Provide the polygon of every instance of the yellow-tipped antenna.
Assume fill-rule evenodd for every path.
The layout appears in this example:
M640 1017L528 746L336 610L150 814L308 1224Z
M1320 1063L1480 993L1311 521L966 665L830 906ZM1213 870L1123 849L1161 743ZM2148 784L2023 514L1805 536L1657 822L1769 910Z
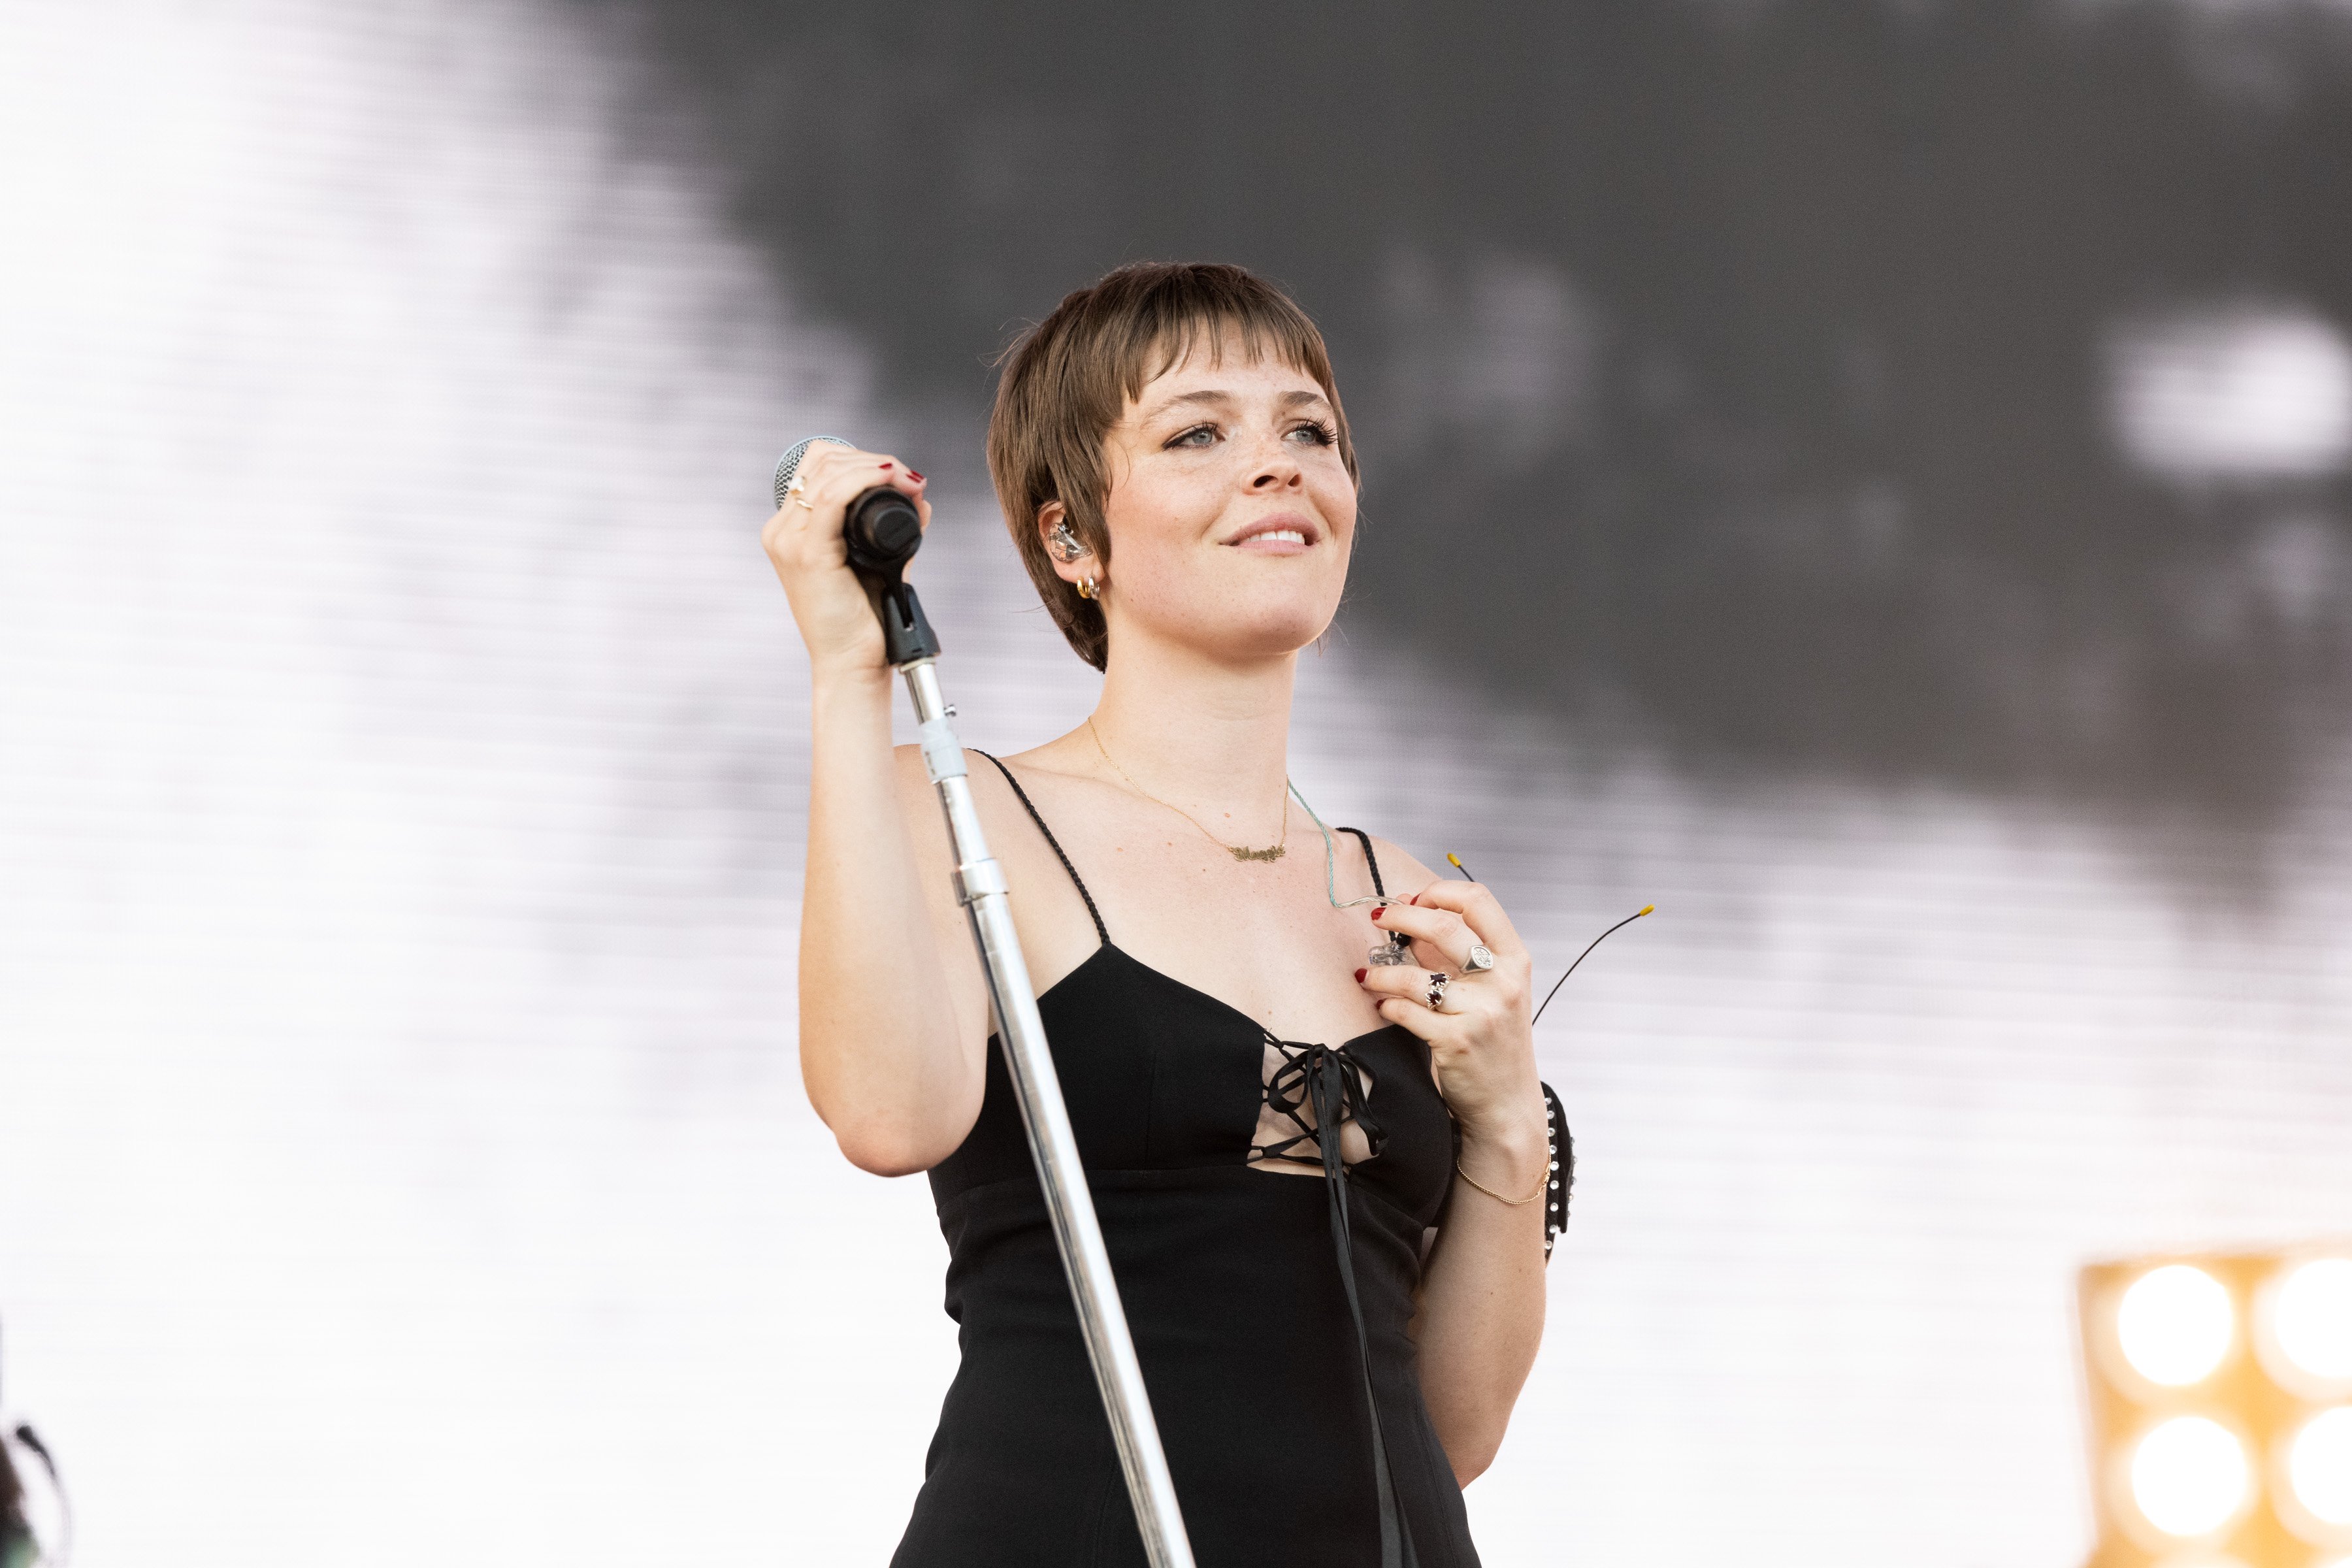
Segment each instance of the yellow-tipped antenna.
M1531 1020L1531 1027L1541 1016L1550 1001L1575 969L1602 940L1634 921L1649 915L1654 911L1655 904L1650 904L1616 923L1593 940L1546 995L1543 1004L1539 1005Z
M1476 881L1475 877L1468 869L1457 854L1448 851L1445 857L1446 860L1467 879Z

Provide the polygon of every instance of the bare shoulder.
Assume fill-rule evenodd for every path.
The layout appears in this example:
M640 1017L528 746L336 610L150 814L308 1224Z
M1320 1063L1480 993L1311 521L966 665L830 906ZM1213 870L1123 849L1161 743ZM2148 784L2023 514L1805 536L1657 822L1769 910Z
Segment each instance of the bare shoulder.
M896 788L924 893L935 918L951 926L961 921L951 875L958 858L919 743L893 747ZM994 764L983 754L966 748L964 754L973 802L991 852L1013 870L1020 869L1025 854L1025 814Z
M1000 761L967 746L964 751L973 801L994 853L1020 855L1035 830L1030 826L1031 810L1024 805L1014 777L1024 774L1034 784L1035 773L1021 766L1023 754ZM944 823L919 744L894 746L897 784L909 824L917 825L914 837L919 852L950 853ZM1013 764L1011 773L1003 771L1006 762Z
M1043 992L1091 954L1102 940L1096 919L1063 844L1084 841L1086 816L1066 794L1066 778L1039 749L998 759L966 749L974 802L987 834L991 853L999 860L1011 885L1020 891L1012 906L1032 978ZM930 789L919 755L912 765L925 793ZM941 819L935 805L925 808L934 825ZM1074 832L1081 836L1074 842L1056 836ZM945 829L934 827L944 849Z
M906 743L893 747L897 787L903 805L924 820L939 821L940 816L936 792L919 743ZM965 747L963 753L972 783L973 798L986 826L993 827L1008 807L1018 815L1019 808L995 765L986 754Z
M908 743L893 746L893 756L897 786L902 804L911 807L918 801L928 802L932 798L933 789L919 744Z
M997 761L975 761L974 773L987 773L1003 807L1024 816L1030 815L1014 792L1034 801L1035 809L1059 820L1084 817L1091 783L1084 770L1073 769L1067 736L1024 751L1008 753Z
M1392 841L1356 826L1335 820L1327 826L1332 899L1343 904L1381 894L1403 899L1433 879L1416 858ZM1325 844L1309 837L1307 843L1319 862L1325 854ZM1374 865L1367 865L1367 839L1376 868L1380 888L1374 886Z
M1408 898L1440 879L1436 874L1403 847L1377 834L1370 834L1371 845L1379 864L1381 881L1388 892L1398 897ZM1360 859L1361 850L1350 835L1341 838L1341 843L1356 852L1351 858ZM1365 874L1366 891L1370 891L1370 878Z

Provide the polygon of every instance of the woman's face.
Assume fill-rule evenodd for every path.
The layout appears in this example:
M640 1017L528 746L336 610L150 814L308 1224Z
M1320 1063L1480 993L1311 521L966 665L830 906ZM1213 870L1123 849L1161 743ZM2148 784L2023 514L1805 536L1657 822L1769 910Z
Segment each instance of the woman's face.
M1113 658L1122 646L1175 643L1223 662L1247 663L1291 654L1320 636L1336 613L1344 585L1356 514L1356 490L1339 453L1334 411L1314 378L1228 334L1213 356L1204 343L1143 388L1105 439L1110 489L1106 510L1112 546L1102 598ZM1100 563L1083 560L1060 570L1073 579Z

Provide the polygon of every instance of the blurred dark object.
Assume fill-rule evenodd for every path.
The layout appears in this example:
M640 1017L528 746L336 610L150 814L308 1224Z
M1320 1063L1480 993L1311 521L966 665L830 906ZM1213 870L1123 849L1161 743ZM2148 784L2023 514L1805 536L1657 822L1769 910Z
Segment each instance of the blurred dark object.
M11 1448L20 1448L38 1460L49 1481L62 1531L68 1530L66 1497L53 1456L30 1425L19 1422L11 1428L0 1427L0 1568L28 1568L40 1562L65 1562L64 1553L47 1557L27 1517L26 1491Z
M2352 491L2325 435L2297 466L2181 468L2117 437L2118 378L2136 324L2242 307L2300 312L2340 347L2352 301L2352 22L2326 5L2000 1L1929 6L1851 0L1416 6L958 7L891 0L851 9L758 0L578 0L649 61L645 135L729 169L740 223L772 253L798 305L845 321L880 353L887 392L977 460L992 351L1068 289L1140 257L1235 259L1290 285L1329 334L1367 465L1364 543L1349 615L1584 732L1659 747L1692 771L1810 773L2044 793L2107 806L2270 819L2345 738L2352 705Z
M0 1568L27 1568L38 1559L38 1549L24 1514L24 1489L5 1441L0 1441Z

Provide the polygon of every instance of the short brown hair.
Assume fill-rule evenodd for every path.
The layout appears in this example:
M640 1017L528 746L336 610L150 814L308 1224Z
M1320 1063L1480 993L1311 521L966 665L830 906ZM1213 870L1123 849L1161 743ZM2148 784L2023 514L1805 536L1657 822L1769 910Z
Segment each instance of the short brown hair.
M1317 380L1332 407L1339 455L1351 479L1359 478L1356 458L1322 335L1306 313L1280 289L1236 265L1139 263L1118 268L1088 288L1075 291L1007 350L986 441L990 469L1009 530L1047 609L1078 655L1099 670L1108 665L1107 626L1099 604L1084 599L1055 574L1035 523L1041 508L1058 499L1078 537L1107 567L1111 551L1104 512L1110 489L1102 444L1129 401L1205 338L1213 349L1228 328L1252 347Z

